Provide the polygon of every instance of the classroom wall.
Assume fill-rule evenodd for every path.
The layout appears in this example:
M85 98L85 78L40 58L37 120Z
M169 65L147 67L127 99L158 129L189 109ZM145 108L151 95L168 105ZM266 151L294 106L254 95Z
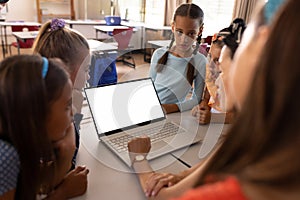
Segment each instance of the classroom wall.
M2 14L5 15L7 21L23 20L28 21L37 21L36 0L10 0L8 3L8 11L9 12ZM110 15L110 0L86 0L87 2L87 15L85 15L85 5L85 0L74 0L76 18L79 19L85 19L85 16L89 19L100 19L104 17L106 15Z
M36 4L35 0L11 0L7 3L8 5L8 11L5 15L6 19L6 21L14 21L18 20L31 21L37 21L37 17Z

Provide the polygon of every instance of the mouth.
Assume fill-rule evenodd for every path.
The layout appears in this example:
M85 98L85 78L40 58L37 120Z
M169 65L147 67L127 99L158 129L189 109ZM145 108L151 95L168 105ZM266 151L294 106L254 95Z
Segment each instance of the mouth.
M177 46L182 49L184 49L188 48L188 45L186 44L178 44Z

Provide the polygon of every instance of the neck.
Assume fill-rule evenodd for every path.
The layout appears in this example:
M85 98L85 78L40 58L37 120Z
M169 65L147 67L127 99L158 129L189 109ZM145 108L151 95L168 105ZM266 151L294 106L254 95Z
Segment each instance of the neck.
M191 46L187 51L183 51L177 50L179 49L175 47L177 46L173 46L170 50L170 54L171 52L174 56L179 57L185 58L186 57L191 57L193 53L194 50Z

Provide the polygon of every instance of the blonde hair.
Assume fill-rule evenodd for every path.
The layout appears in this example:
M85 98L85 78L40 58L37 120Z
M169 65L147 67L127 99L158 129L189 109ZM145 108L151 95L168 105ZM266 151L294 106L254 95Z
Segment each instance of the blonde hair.
M56 29L51 29L51 21L47 21L41 28L33 46L33 52L49 58L56 57L61 59L67 66L71 74L77 71L78 63L82 63L86 56L87 55L82 55L83 50L89 50L89 46L87 41L85 37L77 31L67 28L63 26Z

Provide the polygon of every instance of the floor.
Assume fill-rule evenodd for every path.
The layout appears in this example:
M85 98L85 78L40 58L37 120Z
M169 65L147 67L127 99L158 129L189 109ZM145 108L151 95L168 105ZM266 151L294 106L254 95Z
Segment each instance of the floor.
M140 78L143 78L148 77L149 65L150 67L149 63L145 62L144 59L144 55L141 53L134 53L133 56L136 64L136 68L135 69L130 66L127 65L122 63L123 62L118 62L116 63L118 76L118 80L119 82L124 81Z
M144 61L144 54L137 52L136 52L132 54L134 58L136 64L136 68L135 69L130 66L127 65L122 63L123 62L117 62L116 64L118 76L118 82L121 82L135 79L148 77L149 65L149 63ZM21 49L21 54L31 54L31 50L29 49ZM17 48L12 47L12 55L17 55ZM0 61L4 58L3 57L2 52L1 50ZM10 53L6 54L6 57L10 55L8 54Z

